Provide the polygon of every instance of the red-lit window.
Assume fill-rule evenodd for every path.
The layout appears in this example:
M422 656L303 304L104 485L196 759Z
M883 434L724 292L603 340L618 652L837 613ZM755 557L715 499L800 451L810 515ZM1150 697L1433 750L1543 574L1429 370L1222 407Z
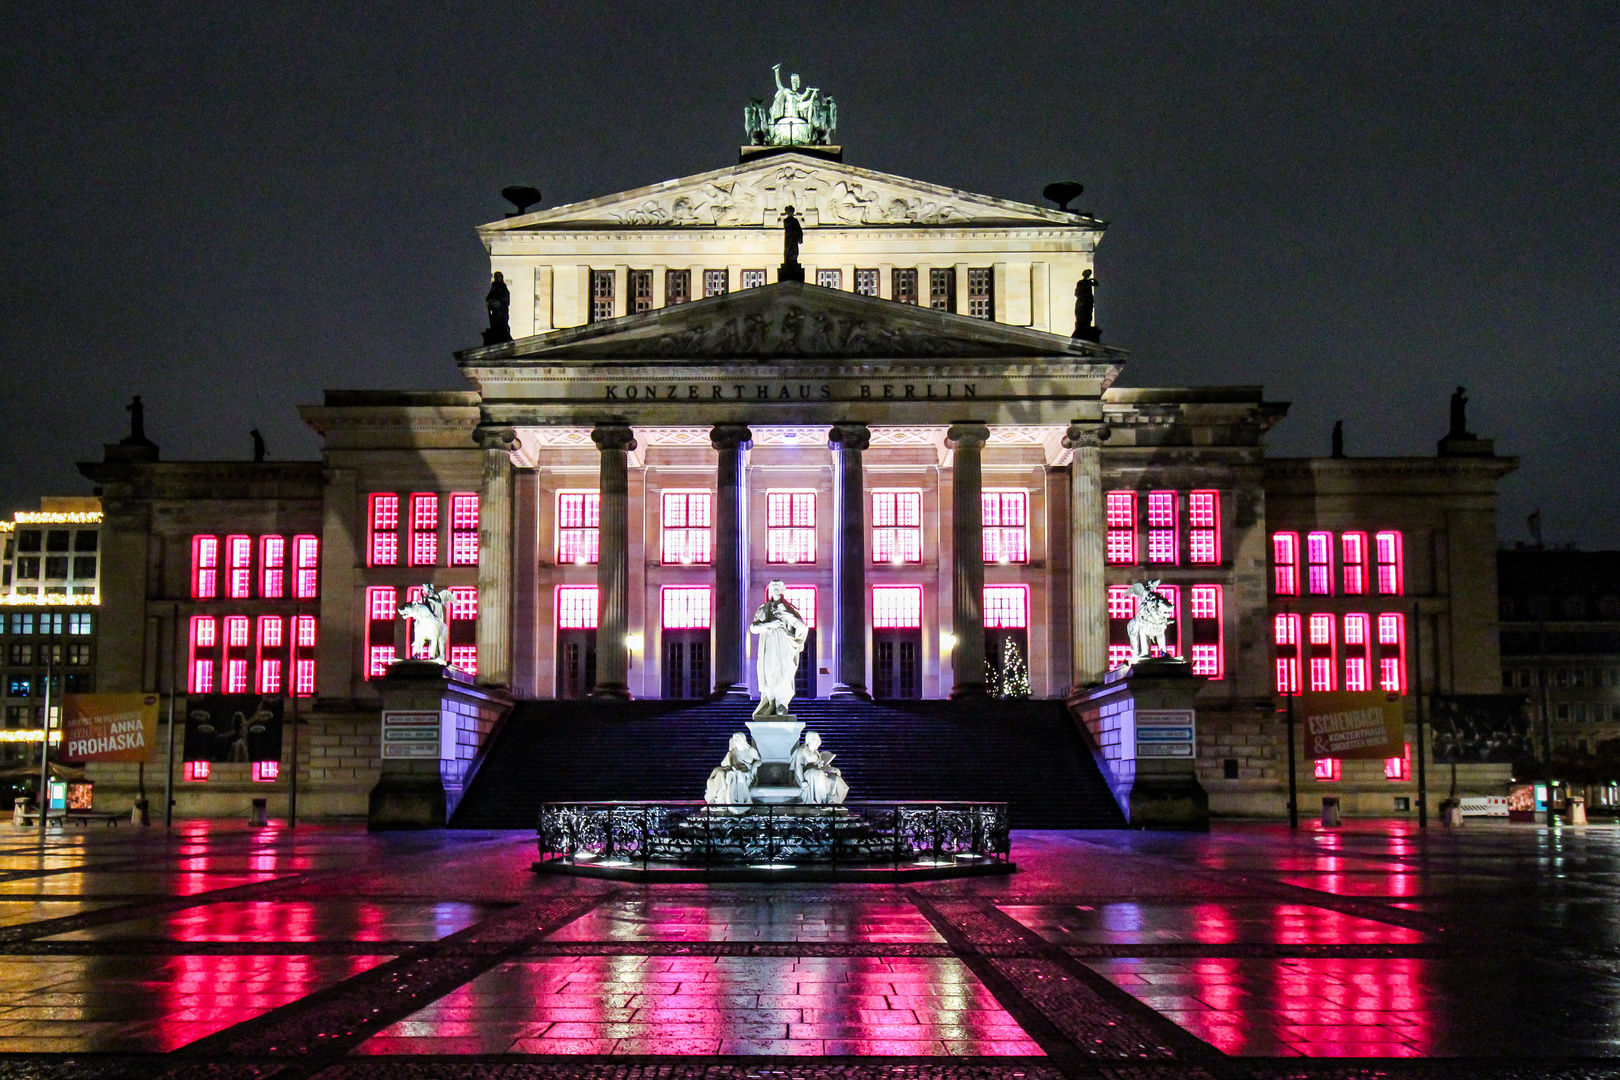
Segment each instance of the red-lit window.
M477 566L479 556L479 503L477 494L464 492L450 494L450 541L449 566Z
M1136 495L1135 491L1115 490L1106 493L1105 504L1106 512L1105 562L1110 565L1133 565L1137 562L1136 541Z
M1315 779L1319 781L1339 781L1341 777L1341 763L1339 759L1333 758L1315 759Z
M903 491L881 490L872 492L872 534L874 563L918 563L922 562L921 519L922 496L920 491Z
M1378 592L1382 595L1401 595L1403 591L1403 577L1402 536L1399 531L1380 531L1375 536Z
M367 638L367 679L385 676L388 666L396 660L395 625L397 617L397 590L390 586L373 586L366 589Z
M1299 594L1299 535L1293 532L1277 532L1272 535L1273 551L1273 590L1276 595L1290 596Z
M694 630L709 629L711 622L711 589L706 586L674 586L661 589L661 605L662 627L667 630Z
M1346 596L1364 595L1367 591L1368 536L1363 532L1347 532L1340 535L1343 591Z
M772 563L799 564L816 562L816 493L811 491L777 492L767 492L767 562Z
M983 622L986 629L1027 629L1028 623L1029 593L1027 585L994 585L985 587L983 593Z
M258 618L257 666L258 675L256 692L262 695L279 695L282 691L282 680L285 663L285 644L283 636L284 627L282 616L266 615Z
M206 761L185 761L184 766L183 780L188 781L207 781L210 774L210 763Z
M1107 608L1109 620L1109 654L1111 667L1131 663L1132 657L1128 627L1129 622L1137 614L1137 602L1129 593L1129 586L1108 586L1107 595ZM1181 588L1175 585L1160 584L1157 589L1171 604L1172 622L1166 633L1166 648L1161 655L1184 656L1184 644L1189 641L1183 626Z
M251 574L252 542L250 537L243 535L234 535L226 537L226 547L228 563L227 596L232 599L246 599L250 597L251 589Z
M711 560L711 493L707 491L665 491L662 497L662 559L665 564L708 564Z
M1134 618L1136 610L1136 599L1130 594L1128 586L1116 585L1107 587L1107 610L1108 616L1111 620L1118 619L1128 620Z
M1107 652L1107 663L1110 670L1130 664L1135 653L1130 645L1109 644Z
M785 585L783 598L793 605L805 622L808 628L813 630L816 626L816 590L814 586L805 586Z
M367 566L393 566L398 564L399 496L391 493L373 493L370 497L368 558Z
M1363 613L1345 614L1343 634L1344 670L1344 690L1349 691L1365 691L1370 689L1369 647L1370 643L1370 620L1368 615Z
M1402 756L1385 759L1385 778L1392 781L1408 781L1411 777L1411 745L1407 742Z
M248 616L226 616L224 620L224 684L221 691L230 694L240 694L249 692L249 650L250 628Z
M1379 689L1405 694L1407 689L1405 658L1405 638L1404 613L1383 613L1378 616Z
M436 493L413 493L410 498L410 531L409 566L433 566L437 564L438 552L438 532L439 500Z
M1224 679L1224 646L1223 591L1221 585L1191 585L1189 589L1188 615L1191 633L1190 656L1193 674L1215 680Z
M252 781L265 783L274 782L279 776L279 761L254 761L252 765Z
M294 662L294 677L293 694L299 697L309 697L315 694L315 672L316 620L314 616L300 615L292 619L292 639Z
M260 597L267 599L277 599L284 596L285 588L285 567L286 543L284 537L277 535L266 535L260 537Z
M1328 532L1312 532L1307 535L1308 576L1307 580L1308 592L1313 595L1333 595L1333 534Z
M311 535L302 535L293 537L295 567L294 594L297 599L312 599L317 597L319 580L319 539Z
M1188 552L1189 562L1196 565L1219 565L1221 560L1219 492L1211 490L1195 490L1188 495Z
M598 626L598 588L594 586L558 586L557 591L557 627L561 630L595 630Z
M983 561L987 563L1024 563L1028 561L1027 518L1027 493L1023 491L992 490L982 492L982 531Z
M449 587L450 599L446 616L449 626L449 639L447 645L448 660L450 665L470 675L477 675L477 633L478 599L476 587ZM420 599L420 588L414 588L407 593L411 600Z
M1335 615L1318 613L1310 615L1308 625L1310 653L1310 680L1309 687L1311 691L1331 691L1336 690Z
M190 621L190 652L188 668L188 692L194 694L209 694L214 692L219 651L216 619L211 616L193 616Z
M872 622L873 629L920 629L922 616L922 586L873 586L872 591L873 617Z
M587 565L599 562L599 537L600 503L599 494L594 491L561 491L557 497L557 560L559 565Z
M213 599L217 594L219 543L217 536L207 535L194 535L192 543L192 596L196 599Z
M1176 564L1178 560L1177 494L1173 491L1153 491L1148 494L1147 505L1148 525L1147 550L1147 561L1151 564Z
M1276 672L1275 684L1278 694L1297 695L1300 691L1300 654L1301 616L1292 614L1279 614L1274 617L1274 636Z

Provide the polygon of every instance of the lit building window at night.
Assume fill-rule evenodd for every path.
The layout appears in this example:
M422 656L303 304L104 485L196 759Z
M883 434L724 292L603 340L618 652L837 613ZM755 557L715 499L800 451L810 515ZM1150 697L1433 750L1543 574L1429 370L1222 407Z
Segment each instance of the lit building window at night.
M802 564L816 562L816 530L817 518L816 493L812 491L799 491L789 492L773 491L767 493L767 562L775 564Z
M707 491L665 491L661 500L662 561L666 564L690 565L695 564L708 564L711 560L711 493Z
M557 562L562 565L587 565L599 562L599 549L600 501L598 491L562 491L557 494Z
M399 496L392 493L373 493L371 497L369 519L368 566L395 566L398 561Z
M1106 514L1105 561L1110 565L1133 565L1137 562L1136 543L1136 525L1137 521L1136 492L1127 490L1107 491L1105 500Z
M438 557L438 528L439 506L438 496L433 493L413 493L410 497L410 521L409 566L436 566Z
M451 518L450 549L449 566L477 566L479 558L479 505L477 493L460 492L450 494Z
M987 563L1024 563L1028 561L1027 518L1027 492L1017 491L989 490L982 493L982 533L983 561Z
M873 562L894 564L917 563L922 561L921 515L922 495L920 491L877 490L872 493L872 524Z

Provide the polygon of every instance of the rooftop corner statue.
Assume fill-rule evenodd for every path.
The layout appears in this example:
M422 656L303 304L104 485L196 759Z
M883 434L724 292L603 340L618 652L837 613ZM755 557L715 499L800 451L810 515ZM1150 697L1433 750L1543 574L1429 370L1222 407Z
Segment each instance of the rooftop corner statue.
M837 119L836 105L832 97L822 95L818 88L801 88L799 74L791 74L788 86L783 85L780 78L780 63L773 66L777 90L769 106L758 98L745 107L745 129L751 145L768 146L806 146L831 145Z

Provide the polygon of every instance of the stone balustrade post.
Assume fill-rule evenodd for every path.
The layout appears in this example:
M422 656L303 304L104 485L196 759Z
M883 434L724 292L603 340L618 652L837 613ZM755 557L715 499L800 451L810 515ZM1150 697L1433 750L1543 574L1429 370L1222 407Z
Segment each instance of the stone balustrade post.
M714 696L746 696L747 635L745 631L747 598L743 558L744 536L742 520L743 499L742 460L753 433L743 424L720 424L711 429L711 444L718 452L714 561Z
M597 637L597 680L590 697L601 700L628 700L631 696L628 685L628 657L629 525L628 453L637 446L631 427L624 423L599 423L594 426L591 437L600 449L599 484L599 559L597 573L599 607Z
M866 678L866 598L865 496L862 454L870 445L870 431L864 423L841 423L833 425L829 434L829 446L834 450L836 539L834 557L836 625L835 683L831 697L870 698Z
M953 631L955 639L952 656L953 676L952 699L985 697L984 673L985 643L983 617L982 450L989 437L989 428L981 423L954 423L947 431L947 444L954 450L952 524Z

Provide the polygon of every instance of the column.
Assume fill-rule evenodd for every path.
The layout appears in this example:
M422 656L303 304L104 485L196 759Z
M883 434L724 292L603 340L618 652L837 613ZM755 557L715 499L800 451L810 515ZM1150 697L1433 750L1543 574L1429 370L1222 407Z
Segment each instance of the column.
M836 626L835 683L831 697L870 698L866 682L866 595L865 500L862 452L870 447L870 431L864 423L835 423L829 435L829 447L834 449L836 541L834 559Z
M483 468L480 498L478 588L477 648L480 685L498 687L511 685L511 621L513 578L512 467L510 453L518 445L515 433L511 428L480 428L475 437L483 451Z
M637 446L630 425L621 423L599 423L593 428L592 439L600 447L599 486L599 559L597 577L599 604L597 639L597 679L592 699L613 701L630 699L628 684L627 612L629 567L628 453Z
M982 450L989 437L989 427L976 423L957 423L948 428L947 443L954 450L952 526L953 558L953 680L952 699L984 697L984 672L982 493Z
M711 444L718 453L716 501L714 567L714 692L716 696L747 696L746 668L747 638L745 631L747 596L744 573L742 510L743 506L742 457L751 440L751 430L743 424L720 424L711 429Z
M1107 670L1107 632L1104 536L1105 532L1104 504L1100 467L1100 444L1110 436L1107 426L1076 424L1069 426L1062 444L1073 451L1071 470L1071 641L1073 678L1076 690L1101 681Z

